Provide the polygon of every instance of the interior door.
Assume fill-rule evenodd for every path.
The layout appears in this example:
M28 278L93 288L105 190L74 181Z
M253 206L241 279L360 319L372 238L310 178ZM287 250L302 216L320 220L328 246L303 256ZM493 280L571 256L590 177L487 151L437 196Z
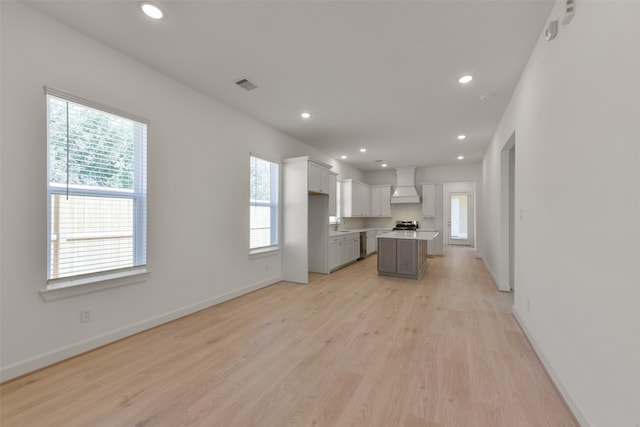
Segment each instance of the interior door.
M449 217L447 221L447 243L453 245L473 245L473 202L471 193L448 193L448 208Z

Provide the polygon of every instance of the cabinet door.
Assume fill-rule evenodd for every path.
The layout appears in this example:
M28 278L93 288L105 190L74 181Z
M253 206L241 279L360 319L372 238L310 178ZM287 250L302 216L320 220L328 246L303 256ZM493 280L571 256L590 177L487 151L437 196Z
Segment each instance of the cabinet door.
M381 187L373 187L370 189L371 193L371 209L370 213L372 217L381 216Z
M330 194L330 172L328 169L324 168L320 168L320 185L319 192L327 194Z
M353 189L353 183L350 181L345 181L338 184L341 186L340 205L341 217L353 217L353 196L354 198Z
M385 186L383 187L379 187L380 193L380 216L384 216L387 217L391 216L391 186Z
M351 250L352 252L351 261L357 260L360 256L360 243L359 236L352 240L352 246Z
M312 162L308 162L308 191L317 193L328 194L329 192L329 170L326 168L316 164Z
M353 216L362 216L363 212L362 204L363 202L362 185L353 181L353 189L352 187L353 195L352 202Z
M397 260L396 253L396 239L383 238L377 239L378 257L378 271L386 273L396 273L396 264Z
M370 187L366 186L367 185L363 185L361 186L362 198L362 216L370 216L371 214L371 198Z
M348 240L347 240L340 243L340 258L339 256L340 261L340 265L342 265L350 261L349 247Z
M422 217L435 217L435 184L422 184Z
M368 216L370 212L370 190L369 186L355 181L346 180L341 183L341 201L342 217L357 217Z
M336 239L331 239L329 246L329 268L332 269L338 267L340 264L340 244Z
M376 239L377 231L370 231L368 232L367 233L367 243L366 254L368 255L377 251Z
M391 205L390 201L391 197L391 186L376 186L369 188L370 196L370 207L369 216L376 217L386 217L391 216Z
M401 274L416 275L418 271L417 258L418 258L417 245L418 240L398 239L397 244L396 260L397 266L397 273Z
M321 182L321 167L309 161L308 166L308 190L314 192L320 192Z

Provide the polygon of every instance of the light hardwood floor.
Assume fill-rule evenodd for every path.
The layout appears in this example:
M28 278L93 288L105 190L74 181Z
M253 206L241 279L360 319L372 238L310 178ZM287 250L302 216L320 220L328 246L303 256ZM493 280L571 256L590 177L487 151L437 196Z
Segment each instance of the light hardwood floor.
M413 427L476 426L480 427L573 426L577 425L512 316L512 296L497 291L483 265L467 247L449 248L445 257L430 258L428 270L420 281L377 277L375 255L327 276L314 274L308 286L282 282L1 385L1 426L261 426L348 426Z

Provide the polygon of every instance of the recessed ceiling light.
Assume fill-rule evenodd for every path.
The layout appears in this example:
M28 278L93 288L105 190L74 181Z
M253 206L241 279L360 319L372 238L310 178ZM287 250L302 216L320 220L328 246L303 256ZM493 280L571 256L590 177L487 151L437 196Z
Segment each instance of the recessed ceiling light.
M347 156L346 155L342 155L341 158L342 159L347 159Z
M311 114L307 112L303 112L302 114L301 112L301 117L305 119L307 119L311 117Z
M466 135L462 134L460 135L458 135L457 138L459 140L464 140L466 137Z
M464 158L464 156L458 156L457 159L459 160L463 160Z
M466 75L462 77L459 80L460 83L465 84L469 83L473 78L474 77L470 75Z
M385 167L389 166L388 165L384 163L380 166Z
M163 18L163 12L156 6L152 4L148 3L143 3L141 6L142 11L148 16L151 18L155 19L159 19Z
M360 152L364 152L362 153L366 152L366 148L362 148L361 147Z

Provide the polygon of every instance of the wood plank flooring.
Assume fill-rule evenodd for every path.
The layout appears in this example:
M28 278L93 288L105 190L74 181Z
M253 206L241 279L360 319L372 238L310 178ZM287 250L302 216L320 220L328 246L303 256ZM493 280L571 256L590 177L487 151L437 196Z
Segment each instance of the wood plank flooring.
M444 257L430 258L428 270L419 281L377 276L375 255L327 276L314 274L308 286L283 282L164 325L15 380L0 386L1 426L221 426L225 427L342 426L419 427L470 426L486 427L569 426L577 425L511 314L512 296L497 291L481 262L468 247L450 247Z

